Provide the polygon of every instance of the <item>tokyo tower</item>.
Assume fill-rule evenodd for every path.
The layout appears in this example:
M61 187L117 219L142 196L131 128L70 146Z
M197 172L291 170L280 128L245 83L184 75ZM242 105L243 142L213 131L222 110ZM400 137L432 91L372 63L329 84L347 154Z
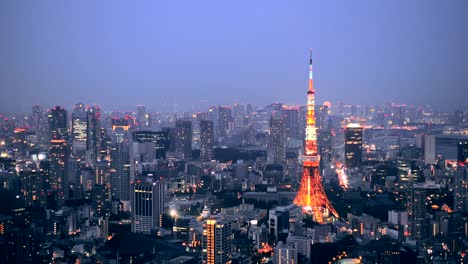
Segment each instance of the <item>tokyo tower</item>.
M307 95L307 112L304 154L302 155L303 171L300 187L293 203L303 208L304 213L312 214L315 221L321 224L325 223L330 213L339 218L338 214L326 196L322 183L322 178L319 172L319 165L320 157L317 152L317 142L315 110L315 92L313 84L312 61L312 51L310 51L309 72L309 83Z

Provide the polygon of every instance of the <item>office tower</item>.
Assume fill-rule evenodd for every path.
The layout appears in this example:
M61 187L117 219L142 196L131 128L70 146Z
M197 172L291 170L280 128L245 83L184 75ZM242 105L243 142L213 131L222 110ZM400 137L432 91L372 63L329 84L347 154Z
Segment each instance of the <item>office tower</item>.
M19 174L21 186L21 191L25 200L25 206L34 206L38 205L45 206L45 198L46 188L45 183L46 183L44 175L42 171L30 170L21 170Z
M317 136L318 148L318 153L320 156L320 167L322 171L324 167L325 169L325 164L331 162L332 152L332 134L330 130L324 129L322 130L318 130Z
M423 187L415 186L409 189L407 195L407 201L408 221L410 234L412 239L419 241L424 240L426 237L426 189Z
M455 178L454 202L454 207L455 211L463 213L468 213L468 169L467 165L463 163L459 163L456 173Z
M274 251L274 260L276 260L272 263L279 264L296 264L298 263L297 252L294 248L285 244L281 241L275 246Z
M57 106L49 110L48 114L49 130L49 135L50 139L59 139L57 140L64 139L68 139L67 120L67 113L65 109L59 106Z
M137 106L136 117L136 127L139 129L143 129L148 127L149 125L149 116L146 112L146 109L144 105L139 105Z
M302 157L303 166L303 170L300 187L293 203L303 208L303 213L308 213L313 215L315 221L321 224L327 221L326 217L328 217L330 211L337 218L338 214L326 196L322 183L322 178L319 172L319 167L320 157L318 154L317 143L315 111L315 90L313 84L312 61L312 53L310 54L309 71L309 85L307 95L307 119L305 135L305 140L304 153Z
M345 130L345 162L346 166L350 168L355 167L359 167L362 163L362 132L363 130L361 126L357 124L348 124Z
M300 139L299 134L299 107L297 106L283 106L283 111L285 127L285 136L289 139Z
M468 140L464 140L466 141L459 141L457 145L457 162L460 163L468 163Z
M287 236L289 231L289 221L290 217L289 210L287 207L278 207L271 209L269 213L269 224L268 222L270 236L273 236L275 241L277 241L281 240Z
M232 112L230 107L226 106L218 106L218 130L219 128L218 136L221 137L226 137L230 127L230 123L232 122Z
M175 132L175 151L182 154L184 159L190 159L192 156L192 125L191 121L187 120L178 120L176 121Z
M87 145L86 149L87 153L87 159L94 162L99 158L101 142L101 112L99 106L94 106L87 109Z
M268 162L274 164L281 164L285 161L286 149L285 134L284 121L281 116L271 116L270 121L270 133L269 137L268 156Z
M132 138L133 142L141 144L146 143L152 143L154 148L155 154L155 158L160 159L164 159L166 156L166 152L169 151L170 146L169 133L168 131L137 131L132 133Z
M123 118L113 118L111 122L112 126L112 142L115 143L121 143L125 142L128 143L130 139L130 137L131 119L127 116Z
M50 142L49 155L50 185L51 190L59 195L59 199L64 199L68 193L68 184L66 176L69 154L69 149L66 139L52 139ZM56 134L60 136L60 133Z
M47 135L47 126L48 126L45 114L41 106L37 105L36 105L32 107L32 114L30 120L30 126L32 131L36 133L39 146L43 147L47 145L48 138Z
M231 227L230 223L221 220L215 219L209 219L204 222L203 227L203 239L202 243L203 247L202 252L202 264L221 264L230 263L231 257L231 246L232 234Z
M129 149L128 144L124 143L116 143L114 147L111 150L110 174L111 192L112 196L123 201L130 201L130 166Z
M204 120L200 121L200 142L201 140L200 149L200 159L203 160L212 160L214 157L214 132L213 121L209 120Z
M131 184L132 200L132 232L139 233L150 234L152 230L162 226L162 218L164 211L164 188L162 180L154 181L151 177L146 179L139 179Z
M234 121L234 126L237 128L242 128L244 124L244 120L245 114L244 105L238 104L237 103L233 105L232 110L233 117Z
M325 105L320 105L317 110L317 126L319 130L324 129L326 129L328 124L328 115L329 109L328 105L327 105L323 104Z
M424 160L425 164L434 164L436 160L435 159L436 139L434 135L425 135L424 138Z
M174 221L173 230L174 238L180 240L184 243L188 245L193 242L196 241L195 234L196 221L194 217L190 216L177 216Z
M88 127L86 108L83 103L79 103L75 105L74 110L72 114L72 154L78 157L84 157L85 152L87 147L87 135Z

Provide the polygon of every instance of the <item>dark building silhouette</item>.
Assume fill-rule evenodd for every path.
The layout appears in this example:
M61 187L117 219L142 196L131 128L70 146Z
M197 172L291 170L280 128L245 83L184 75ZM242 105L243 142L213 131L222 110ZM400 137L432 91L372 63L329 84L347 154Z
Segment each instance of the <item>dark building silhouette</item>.
M175 132L175 151L182 154L184 159L187 159L192 157L192 125L191 121L187 120L178 120L176 121Z
M212 160L214 157L214 130L213 121L209 120L201 120L200 123L200 159L205 160Z
M356 124L349 124L345 130L345 162L347 167L359 167L362 163L362 131L363 131L362 127Z

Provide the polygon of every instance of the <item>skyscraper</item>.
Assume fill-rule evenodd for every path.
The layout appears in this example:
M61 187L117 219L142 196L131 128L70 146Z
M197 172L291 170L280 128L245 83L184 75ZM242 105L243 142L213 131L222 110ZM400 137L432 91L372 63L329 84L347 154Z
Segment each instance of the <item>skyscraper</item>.
M468 163L468 141L464 140L466 141L459 141L457 147L457 161L460 163Z
M47 122L45 114L41 106L37 105L36 105L32 107L32 112L30 120L30 124L31 130L35 132L37 136L38 140L37 141L39 145L43 147L46 146L47 138Z
M66 172L68 161L69 155L69 151L67 141L64 139L52 139L50 142L49 154L50 170L50 187L52 191L58 194L58 199L65 199L68 193L68 183L66 180Z
M162 180L154 181L149 177L146 179L139 179L132 183L131 188L132 193L131 197L132 205L132 232L139 233L150 234L152 230L161 226L162 224L162 216L164 212L164 188Z
M434 135L425 135L424 138L424 160L425 164L433 164L435 163L435 159L436 139Z
M136 119L136 127L139 129L143 129L149 126L149 116L146 112L146 109L144 105L139 105L137 106Z
M111 192L114 197L119 199L123 201L130 201L130 167L129 148L127 143L116 143L114 147L111 150L110 174Z
M462 213L468 213L468 166L467 168L465 163L459 163L456 173L455 178L454 202L454 207L455 211Z
M187 120L177 120L176 122L175 133L175 151L182 154L184 159L190 159L192 156L192 125L191 121Z
M202 252L202 258L203 264L222 264L229 263L231 259L231 246L232 234L231 227L230 223L221 220L215 219L207 219L203 225L203 236L202 243L203 247Z
M168 131L137 131L132 134L133 143L139 143L137 144L148 143L152 143L154 148L155 154L156 159L163 159L166 157L166 153L169 149L170 145Z
M99 106L95 106L87 108L87 148L86 146L87 155L86 155L89 160L94 162L98 159L100 151L101 141L101 112Z
M201 120L200 123L200 142L201 140L200 149L200 159L205 160L212 160L214 157L214 132L213 121L209 120Z
M414 240L420 241L426 239L426 192L425 188L417 186L413 186L415 187L408 189L407 198L407 203L408 219L409 229L411 236Z
M362 163L362 132L363 130L361 126L357 124L348 124L345 130L345 162L347 167L359 167Z
M232 123L232 112L230 107L226 106L218 106L218 120L219 126L218 124L219 131L218 136L221 137L226 137L227 134L229 130L230 124L231 121Z
M52 139L67 139L68 137L67 122L67 113L65 109L59 106L57 106L49 110L48 114L49 126L49 137Z
M268 155L268 159L269 163L281 164L284 162L286 153L285 134L284 121L282 116L272 116L270 119L270 133L269 138Z
M86 108L83 103L79 103L75 105L74 110L72 114L72 151L73 155L79 157L83 157L85 153L87 146L88 126Z
M285 136L290 139L298 139L300 138L299 127L299 107L297 106L283 106L284 121L285 129Z

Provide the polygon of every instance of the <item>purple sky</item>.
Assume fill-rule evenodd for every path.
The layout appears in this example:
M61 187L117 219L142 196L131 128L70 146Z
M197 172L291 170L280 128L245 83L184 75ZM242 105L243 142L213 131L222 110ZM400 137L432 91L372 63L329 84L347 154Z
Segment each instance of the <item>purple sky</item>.
M97 104L106 109L135 109L135 104L145 104L148 109L173 109L175 103L179 109L192 110L210 105L229 104L236 102L265 105L271 102L304 103L307 86L308 48L314 49L314 75L318 101L337 100L359 104L382 103L389 100L410 104L432 104L444 107L467 107L468 81L468 0L435 1L427 0L356 1L202 1L94 1L42 1L0 0L0 112L29 111L32 104L70 106L79 101L89 104Z

